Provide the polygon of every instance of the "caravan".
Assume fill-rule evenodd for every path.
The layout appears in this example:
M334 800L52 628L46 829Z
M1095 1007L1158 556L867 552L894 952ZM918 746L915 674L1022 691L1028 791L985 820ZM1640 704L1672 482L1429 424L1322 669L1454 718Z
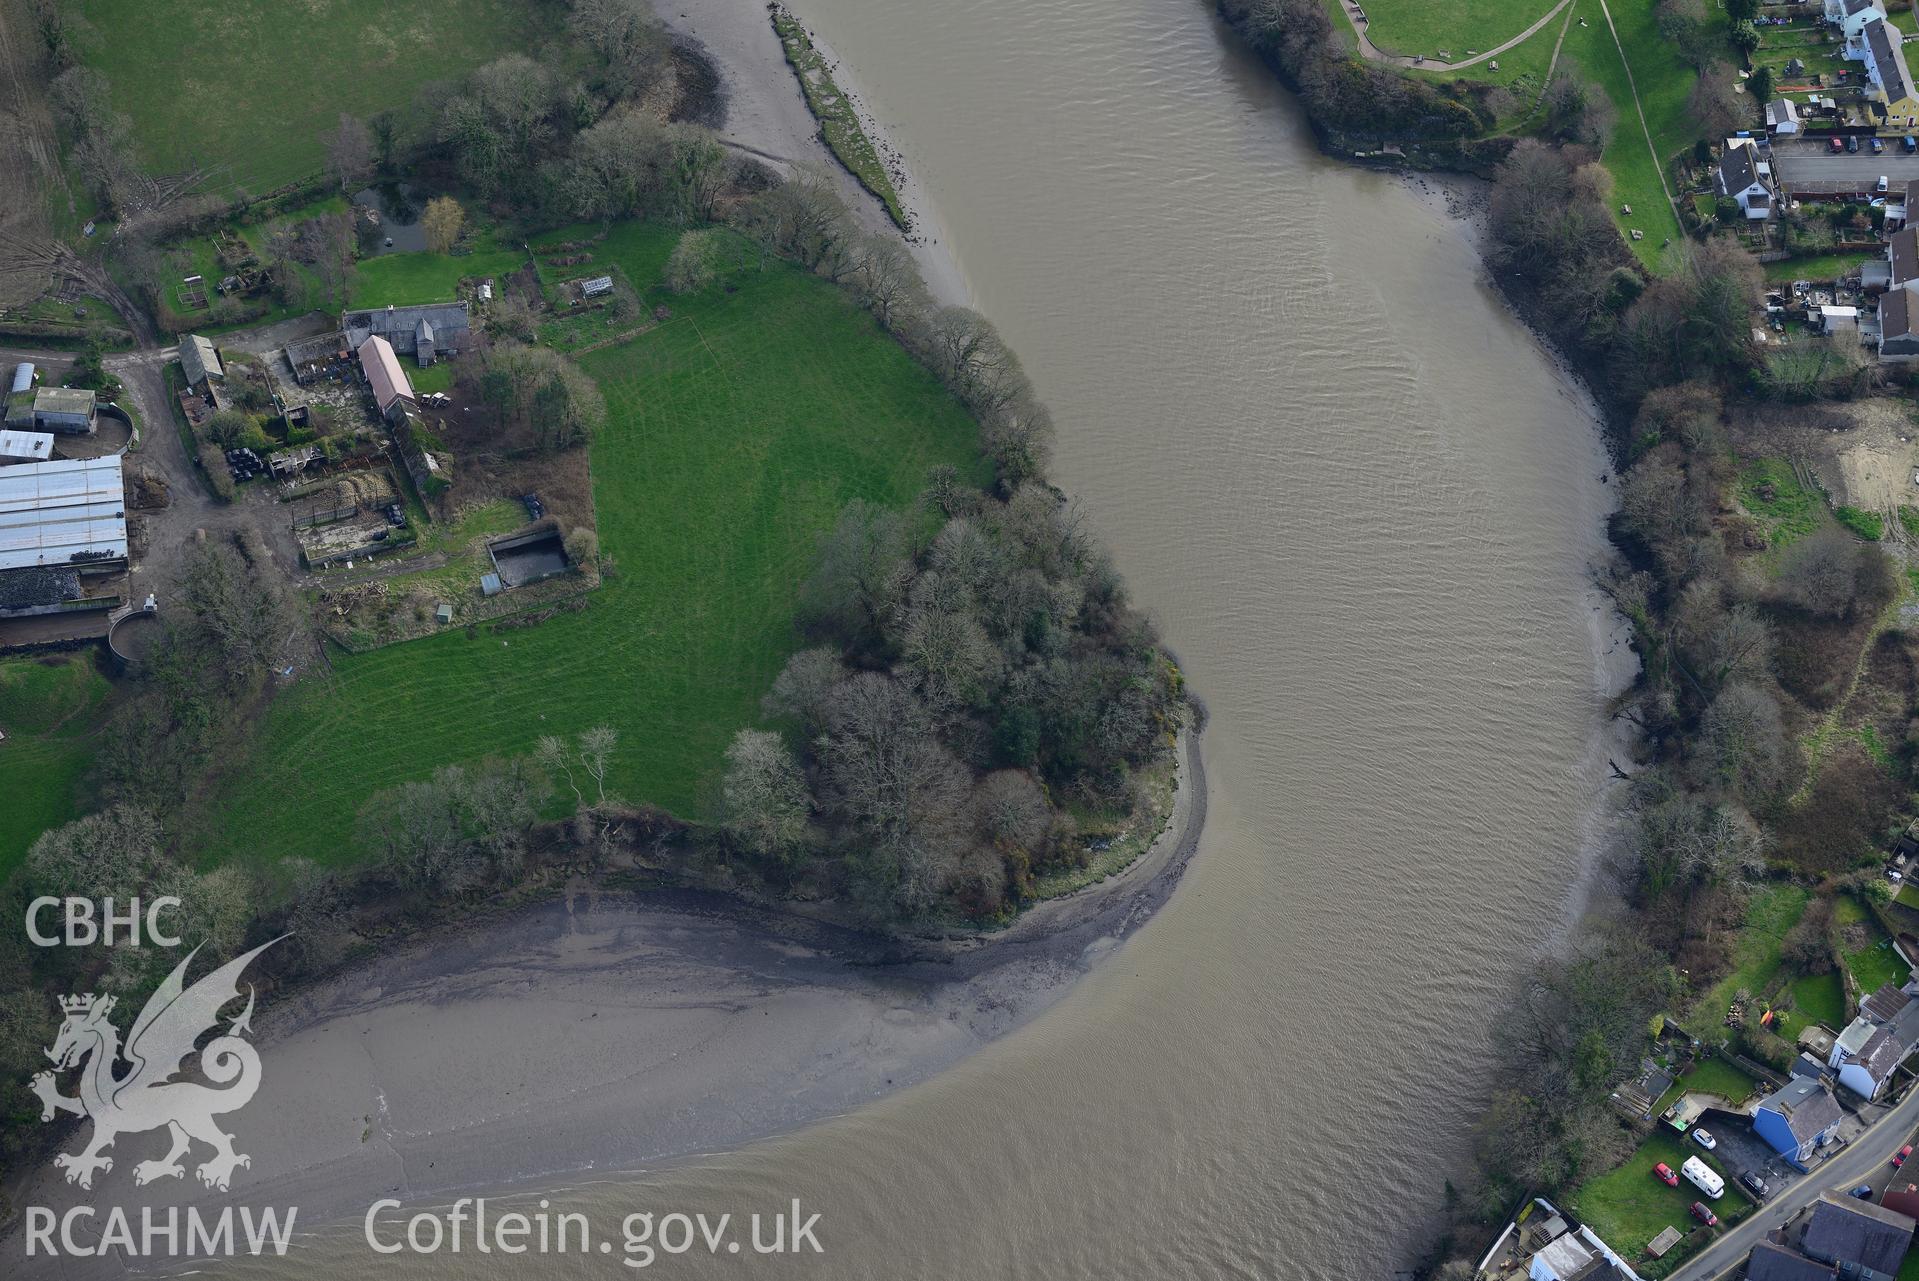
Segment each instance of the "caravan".
M1691 1157L1684 1162L1681 1172L1686 1179L1712 1199L1718 1199L1723 1195L1724 1187L1723 1179L1713 1170L1697 1157Z

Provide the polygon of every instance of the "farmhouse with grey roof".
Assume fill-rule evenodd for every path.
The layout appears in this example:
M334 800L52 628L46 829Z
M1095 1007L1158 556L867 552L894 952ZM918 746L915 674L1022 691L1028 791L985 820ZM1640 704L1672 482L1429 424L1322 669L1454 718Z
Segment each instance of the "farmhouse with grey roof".
M414 354L420 366L431 365L439 356L457 354L470 328L468 304L462 301L444 303L346 312L341 320L348 347L357 352L369 337L383 337L397 354Z

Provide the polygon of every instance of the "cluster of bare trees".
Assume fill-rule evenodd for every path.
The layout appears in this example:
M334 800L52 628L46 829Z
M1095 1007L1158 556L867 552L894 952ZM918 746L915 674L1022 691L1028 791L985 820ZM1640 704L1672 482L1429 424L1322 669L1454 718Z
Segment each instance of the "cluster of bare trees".
M114 108L110 86L105 76L90 66L74 65L61 72L49 85L49 99L65 140L69 165L105 211L123 213L136 205L145 189L145 177L132 137L132 118Z
M1040 484L1024 484L1004 501L971 489L943 470L929 484L921 512L905 513L854 501L822 544L818 566L801 588L801 622L820 644L793 655L765 700L765 713L785 731L743 730L729 751L721 798L726 828L739 848L788 871L815 860L838 861L854 894L880 916L920 915L946 903L988 917L1025 892L1034 868L1081 856L1065 842L1057 796L1125 806L1135 769L1164 756L1178 712L1178 685L1147 624L1127 606L1116 575L1065 504Z
M499 416L504 439L544 450L566 449L585 442L606 423L606 404L598 385L566 356L550 348L505 341L487 350L480 385L483 397Z

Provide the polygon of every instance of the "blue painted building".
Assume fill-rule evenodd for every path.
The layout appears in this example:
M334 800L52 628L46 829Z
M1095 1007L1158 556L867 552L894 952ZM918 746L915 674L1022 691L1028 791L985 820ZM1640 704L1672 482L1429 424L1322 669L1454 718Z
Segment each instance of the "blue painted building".
M1844 1115L1834 1095L1821 1080L1796 1076L1790 1083L1763 1101L1754 1112L1754 1131L1788 1161L1803 1171L1817 1150L1833 1139Z

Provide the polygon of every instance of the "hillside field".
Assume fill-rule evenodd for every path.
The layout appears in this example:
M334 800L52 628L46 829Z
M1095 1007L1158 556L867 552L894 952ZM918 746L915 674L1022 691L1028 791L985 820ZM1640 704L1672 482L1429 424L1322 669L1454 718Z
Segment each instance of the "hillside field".
M193 0L84 0L85 16L99 32L124 33L124 38L95 40L86 59L110 78L115 108L131 117L141 157L150 169L165 174L212 166L214 189L242 187L257 193L317 172L323 166L324 140L344 110L364 118L406 105L421 84L453 78L508 51L523 49L538 36L539 7L520 0L441 0L426 6L394 6L371 0L303 0L298 4L247 2L210 5Z

